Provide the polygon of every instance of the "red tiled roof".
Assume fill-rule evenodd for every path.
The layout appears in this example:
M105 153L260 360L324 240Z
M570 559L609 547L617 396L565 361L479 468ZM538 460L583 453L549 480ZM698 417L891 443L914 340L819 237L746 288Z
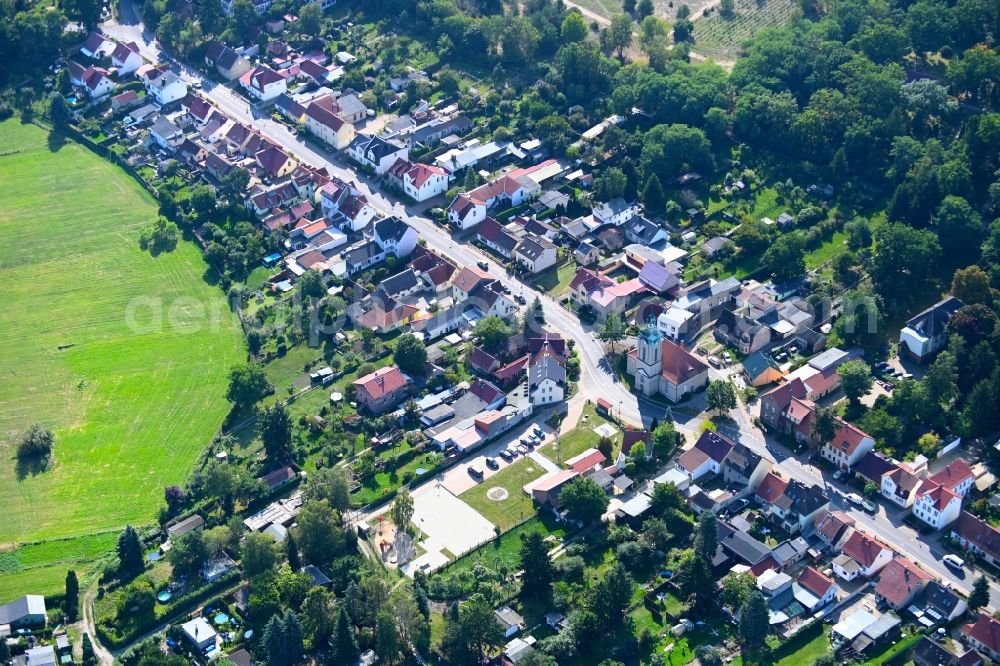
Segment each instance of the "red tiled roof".
M637 442L642 441L646 445L648 453L651 440L651 432L647 430L638 430L626 429L623 433L621 451L625 455L629 455L632 447ZM605 406L610 409L610 402ZM602 399L597 400L600 403Z
M885 599L895 608L899 608L917 591L933 578L910 561L903 558L896 558L889 562L881 571L876 588L876 594Z
M966 511L962 511L957 521L952 525L951 530L971 545L996 558L1000 558L1000 531L979 518Z
M917 498L925 497L929 497L937 511L943 511L952 501L961 499L958 495L947 488L930 480L926 480L921 486L917 494Z
M407 382L405 377L396 366L390 366L380 369L353 382L359 391L363 391L368 394L371 399L375 400L399 390L405 387Z
M975 623L971 624L967 624L962 627L962 632L985 646L995 653L1000 651L1000 622L986 614L980 614Z
M419 189L425 183L434 175L446 175L445 171L437 167L415 162L406 173L406 177L412 181L414 186Z
M461 291L469 293L482 282L491 280L489 274L475 267L470 266L466 266L458 273L453 282L454 286Z
M855 530L841 548L842 553L848 555L864 567L869 567L874 563L881 552L888 549L888 547L872 539L862 532Z
M478 347L474 347L469 357L469 363L476 369L482 372L490 372L498 363L497 359L484 350Z
M838 511L827 511L817 517L814 523L816 533L822 536L828 542L833 542L841 533L846 527L853 527L855 524L855 520L846 514Z
M766 571L771 570L778 570L779 566L776 560L771 555L767 555L764 559L759 562L750 569L749 573L755 577L758 577Z
M470 386L469 392L475 395L488 404L495 402L504 393L490 383L482 379L475 379Z
M681 347L669 340L663 339L661 357L662 358L661 375L672 383L678 385L703 372L707 372L708 366Z
M800 585L818 597L822 598L834 583L832 579L810 566L806 566L803 570L799 577L798 582Z
M771 504L783 495L788 486L788 482L780 477L773 473L769 472L760 483L755 492L758 497L765 502Z
M606 456L599 451L595 450L589 454L578 456L573 459L566 461L570 468L579 473L583 473L606 461Z
M839 418L836 419L838 426L833 439L829 444L832 447L843 452L848 456L852 455L866 438L871 439L869 435L853 425Z
M499 381L504 382L524 372L528 362L528 356L525 355L500 368L493 373L494 378Z
M929 480L945 487L952 491L963 482L975 478L975 476L970 466L962 459L956 459L945 468L929 478Z
M807 390L801 379L796 378L791 381L780 385L768 391L761 396L761 401L769 399L774 401L779 411L784 412L790 404L793 397L803 399L807 397Z

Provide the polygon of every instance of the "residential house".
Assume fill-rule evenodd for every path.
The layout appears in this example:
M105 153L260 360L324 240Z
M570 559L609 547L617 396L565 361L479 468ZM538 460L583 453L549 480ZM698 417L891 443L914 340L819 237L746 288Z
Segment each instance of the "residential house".
M732 241L722 236L716 236L704 242L700 249L701 254L708 259L714 258L724 248L732 245Z
M458 195L449 207L448 217L451 223L463 229L468 229L485 220L487 211L496 208L510 208L519 206L527 201L540 190L539 186L527 176L518 176L505 175L463 194Z
M47 620L45 598L40 595L26 595L0 606L0 626L7 625L13 630L36 627L44 627Z
M621 198L615 198L608 202L604 203L600 203L592 207L592 214L594 219L605 225L620 226L634 217L639 215L641 211L641 205L635 202L628 202Z
M572 469L568 469L550 473L527 485L525 490L531 494L532 498L542 506L548 505L558 509L559 505L559 493L566 483L579 476L579 473Z
M794 598L810 613L815 612L832 601L836 599L839 588L832 578L828 577L811 566L806 566L801 572L797 580L792 586Z
M697 322L697 315L690 311L676 306L672 305L657 317L657 327L664 336L674 341L678 341L687 336L690 331L689 324L693 321Z
M216 71L227 81L232 81L239 78L250 70L252 66L248 60L234 50L218 41L209 42L205 55L205 61L206 65L215 67Z
M768 510L783 496L788 485L788 482L774 472L768 472L760 482L755 490L754 499L763 509Z
M371 169L378 175L386 173L398 159L409 160L409 148L391 139L387 140L377 135L357 135L349 147L349 156L356 162Z
M742 363L743 373L752 387L762 387L779 381L784 375L776 361L769 354L759 351L747 357Z
M504 633L504 638L509 638L525 628L524 619L516 612L507 605L493 612Z
M613 314L621 316L625 311L638 297L647 292L645 285L637 278L618 283L602 275L604 279L597 282L595 288L587 293L582 305L589 307L599 322Z
M883 474L880 484L881 495L901 507L906 508L913 506L917 496L917 492L923 481L903 465L894 465L893 468Z
M397 406L408 393L410 381L395 365L379 369L353 382L357 402L374 414L379 414Z
M705 387L708 381L708 366L681 347L664 338L655 326L648 326L639 334L637 348L629 352L627 358L627 370L635 379L635 388L647 396L659 393L671 401L675 402Z
M133 73L142 65L144 61L139 51L138 45L133 42L125 44L115 42L114 50L110 53L112 64L118 71L119 76L125 76Z
M342 252L342 257L345 263L345 270L347 275L352 276L385 260L386 254L374 239L366 239L362 241Z
M502 666L516 666L530 654L534 653L536 640L533 636L529 635L523 638L519 637L515 637L505 644L499 664Z
M305 125L308 131L336 150L341 150L353 145L356 140L356 135L354 127L329 108L317 101L313 101L305 110Z
M856 465L864 455L873 450L875 442L872 437L858 428L838 417L836 431L832 440L824 444L821 450L822 456L842 469L849 469Z
M853 580L858 574L870 579L893 559L894 553L889 547L874 539L859 530L854 530L841 547L841 554L854 561L858 565L852 576L849 568L845 566L843 562L838 563L839 558L834 560L833 567L835 574L847 581Z
M735 529L732 525L720 519L718 523L719 544L722 557L720 561L731 559L750 567L755 567L766 562L773 564L770 547L743 531Z
M208 620L203 615L185 622L181 627L183 633L187 640L195 647L198 652L202 653L208 649L216 647L217 637L217 633Z
M971 467L963 459L956 459L943 469L928 478L928 481L943 486L960 497L965 498L973 486L976 480L976 476Z
M360 122L366 118L368 111L367 107L363 104L359 97L356 93L345 91L337 100L337 105L339 108L339 113L348 123L355 124Z
M168 537L172 539L177 538L189 532L198 530L203 528L205 523L204 518L197 514L190 516L167 527L166 530Z
M951 537L961 545L994 566L1000 566L1000 531L988 523L966 511L962 511L957 521L951 525Z
M854 470L856 475L864 481L880 485L883 475L896 469L896 463L878 451L871 451L863 456L856 465Z
M828 510L819 514L815 520L813 533L826 548L837 550L842 541L848 537L855 524L855 519L843 512Z
M290 466L284 466L261 477L259 481L267 488L270 493L292 482L296 477L295 471Z
M656 294L661 295L676 288L679 284L680 280L680 274L657 263L652 261L647 261L639 271L638 276L639 281L650 291Z
M918 362L923 363L943 348L947 341L947 324L956 311L963 307L963 302L952 296L948 296L906 322L906 326L901 329L899 339L900 353L904 353Z
M747 355L758 351L766 347L771 341L771 329L766 325L730 308L724 308L719 316L713 329L713 337L721 344L735 348L740 354Z
M103 98L115 90L117 86L110 76L108 71L99 67L87 67L79 76L79 81L78 85L81 85L90 99L97 100Z
M625 223L624 228L626 238L629 242L638 244L646 247L650 247L667 239L667 232L665 228L658 224L647 219L640 215L635 215Z
M910 652L910 657L916 666L964 666L962 661L953 653L946 648L940 643L925 635L913 646Z
M553 243L542 237L526 235L514 249L514 259L528 270L532 275L536 275L555 265L557 261L557 248Z
M147 92L158 105L163 106L182 99L187 96L188 92L187 84L179 77L173 71L167 70L154 78L150 78L146 86Z
M984 654L995 662L1000 662L1000 621L984 613L979 615L974 622L964 625L960 631L963 638L976 650Z
M675 467L688 475L689 480L695 481L707 474L721 474L723 464L736 444L723 435L710 430L705 430L701 435L693 447L681 454L675 462Z
M921 608L925 619L934 623L941 622L949 622L961 616L968 608L967 601L956 593L949 585L945 585L933 579L927 584L921 597L915 604Z
M486 217L476 230L477 239L487 247L506 259L511 259L518 244L519 240L517 235L502 225L494 217Z
M171 152L184 141L184 136L183 132L164 116L160 116L150 129L150 136L157 145Z
M419 238L418 232L396 216L391 216L378 220L374 225L374 238L382 250L398 258L408 257L413 251L417 245Z
M271 145L269 145L262 150L256 153L254 157L257 166L265 177L273 179L278 179L288 175L296 168L297 162L281 149Z
M920 594L933 577L905 558L894 558L881 570L875 590L876 599L898 611L908 607L918 594Z
M829 507L830 499L821 487L814 485L805 485L793 479L788 482L783 495L770 505L770 513L773 519L779 519L782 527L791 534L806 533L812 529L814 521L817 515Z
M115 41L97 32L90 32L84 43L79 50L82 54L91 59L98 60L109 56L114 49L116 45Z
M531 355L528 365L528 393L532 405L538 406L563 401L566 387L566 379L565 358L546 341L543 347Z
M287 92L287 80L283 75L266 65L259 65L252 70L247 72L240 77L240 83L251 99L260 104L266 104L272 102L279 96Z
M443 195L448 188L448 175L444 170L438 167L420 163L405 163L410 166L402 175L402 187L405 193L416 201L422 202L439 195Z
M936 530L939 530L958 519L962 504L962 498L947 488L930 480L925 480L916 491L912 512L916 517Z
M754 491L771 469L771 462L740 443L733 443L733 446L724 460L722 466L723 479L730 488L742 489L736 494L740 495Z
M807 554L809 549L809 545L801 536L794 539L787 539L779 544L773 549L772 556L782 571L788 571L801 561Z
M460 302L468 300L474 292L477 292L481 286L496 281L489 274L476 266L465 266L457 273L452 282L454 293L456 300Z

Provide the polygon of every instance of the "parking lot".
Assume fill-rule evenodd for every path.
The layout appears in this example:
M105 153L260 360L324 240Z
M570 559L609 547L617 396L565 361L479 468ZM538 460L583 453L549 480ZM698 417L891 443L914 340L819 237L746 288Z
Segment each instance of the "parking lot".
M525 455L519 452L517 456L509 459L502 457L500 453L509 448L518 446L520 440L526 437L538 426L542 429L544 436L541 440L541 444L534 445L531 450L525 449L529 456L549 471L558 468L540 454L531 455L539 446L552 440L553 434L548 427L530 423L521 428L515 429L511 434L488 446L478 455L452 468L443 475L442 486L454 494L459 495L491 477ZM496 464L496 468L491 468L487 463L487 458L492 458ZM482 475L475 475L469 469L477 470Z

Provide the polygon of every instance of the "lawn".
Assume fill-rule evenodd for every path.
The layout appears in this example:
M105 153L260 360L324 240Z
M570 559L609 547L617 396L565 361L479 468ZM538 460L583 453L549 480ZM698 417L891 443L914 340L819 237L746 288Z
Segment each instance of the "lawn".
M540 285L545 292L554 297L557 297L568 290L570 284L576 275L578 268L577 263L571 259L560 264L553 269L551 268L537 276L534 280L536 284Z
M826 625L819 625L815 627L808 627L775 650L775 657L779 657L773 666L797 666L814 663L816 659L830 651L829 634L830 627Z
M0 497L5 519L0 522L0 545L80 535L151 521L167 484L183 482L199 452L220 427L229 408L224 396L228 369L246 353L235 317L229 310L224 294L206 282L207 268L196 245L183 240L175 251L154 257L138 248L138 232L156 218L156 204L131 178L77 144L49 145L43 129L11 120L0 125L0 246L9 249L0 255L0 278L5 286L5 308L0 317L0 366L5 380L0 389ZM43 473L19 467L12 451L16 434L37 421L56 433L55 466Z
M462 494L460 498L488 520L505 531L536 512L531 498L522 491L524 485L541 477L545 473L539 464L529 458L522 458ZM489 490L500 487L506 491L507 497L501 500L493 500L488 496Z
M67 569L86 570L99 558L113 551L119 534L115 531L28 544L0 554L0 600L13 598L29 589L35 594L58 594L63 592Z
M547 444L538 450L547 458L558 464L577 455L590 448L596 448L601 437L593 429L611 421L597 413L595 408L592 404L585 407L577 427L557 439L558 447L555 442ZM614 442L613 455L620 449L622 438L620 425L611 423L620 432L612 438Z

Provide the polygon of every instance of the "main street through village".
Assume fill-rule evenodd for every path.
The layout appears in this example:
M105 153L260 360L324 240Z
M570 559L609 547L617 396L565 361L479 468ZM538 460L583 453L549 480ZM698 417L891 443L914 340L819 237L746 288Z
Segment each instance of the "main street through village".
M654 418L663 419L665 405L636 396L618 377L606 360L604 348L593 327L581 324L577 317L552 298L509 276L490 256L468 243L459 241L423 215L424 208L405 205L380 193L369 177L348 166L343 157L322 149L252 108L245 99L226 87L203 77L199 71L177 64L179 74L185 81L201 86L201 94L234 119L249 125L305 163L326 168L337 177L355 182L359 189L382 214L398 216L416 229L430 248L462 267L488 261L491 270L513 294L523 294L528 301L538 297L543 305L547 325L574 342L580 358L581 371L577 393L570 405L570 411L578 416L581 402L603 398L612 404L616 415L625 423L649 425ZM808 462L797 459L787 448L755 426L749 409L741 404L732 414L735 425L722 431L773 462L783 475L809 485L820 485L829 493L836 508L850 515L859 525L929 572L966 593L971 591L975 573L967 567L960 577L943 564L940 535L921 535L903 521L904 512L881 505L876 515L870 515L853 506L843 496L851 490L833 480L831 474ZM142 55L152 62L172 61L142 30L141 25L125 25L110 21L102 27L109 36L139 44ZM702 420L697 417L677 425L692 440ZM1000 585L991 580L989 607L1000 610ZM713 379L723 376L724 372L713 369L710 374Z

